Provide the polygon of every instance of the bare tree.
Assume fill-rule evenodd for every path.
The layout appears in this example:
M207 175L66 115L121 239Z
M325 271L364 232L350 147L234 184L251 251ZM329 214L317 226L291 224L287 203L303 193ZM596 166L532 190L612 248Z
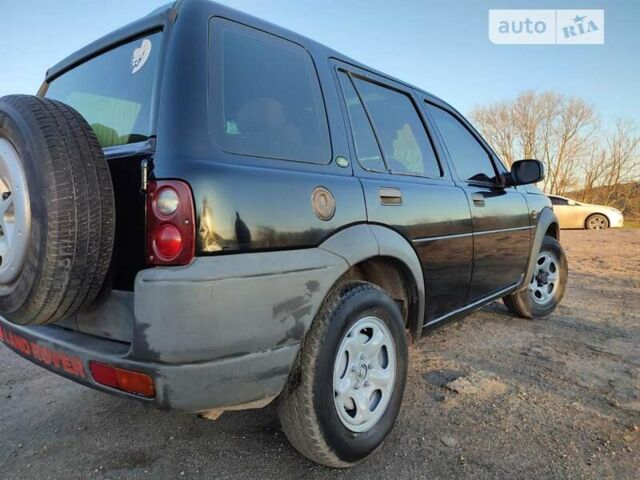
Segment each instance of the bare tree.
M546 175L542 188L549 194L571 194L577 201L615 205L631 216L640 215L640 134L636 125L631 120L618 120L610 131L601 128L599 120L590 105L583 100L551 92L537 93L528 90L512 100L498 102L487 106L477 107L472 111L471 118L499 156L509 165L519 158L537 158L545 163Z
M537 93L528 91L521 94L514 100L501 102L485 107L478 107L473 110L471 117L487 140L508 164L519 158L537 158L544 162L547 173L543 188L550 193L566 193L580 184L579 167L587 157L592 154L595 142L594 137L599 122L590 105L581 99L569 97L552 92Z
M621 194L631 181L638 179L640 175L640 136L636 133L634 124L628 120L618 120L614 130L607 139L606 155L607 155L606 169L604 173L602 184L605 188L606 194L605 202L610 203L612 199Z
M487 107L474 109L473 116L475 122L480 126L484 137L492 146L496 152L509 166L516 160L514 151L515 145L515 127L513 119L513 112L511 106L508 102L500 102Z

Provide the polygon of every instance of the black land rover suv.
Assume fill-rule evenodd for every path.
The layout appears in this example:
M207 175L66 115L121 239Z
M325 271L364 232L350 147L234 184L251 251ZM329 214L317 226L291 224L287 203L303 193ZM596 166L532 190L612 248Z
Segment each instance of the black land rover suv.
M353 466L380 445L393 426L401 404L408 367L407 343L434 327L500 298L517 315L536 318L550 314L563 296L568 266L558 239L558 225L549 201L533 184L544 176L537 160L516 161L509 172L478 133L454 108L433 96L294 33L214 3L201 0L185 0L159 10L91 44L50 69L37 96L11 95L0 100L0 341L29 360L87 386L170 409L216 416L225 410L262 407L276 398L284 433L301 453L328 466Z

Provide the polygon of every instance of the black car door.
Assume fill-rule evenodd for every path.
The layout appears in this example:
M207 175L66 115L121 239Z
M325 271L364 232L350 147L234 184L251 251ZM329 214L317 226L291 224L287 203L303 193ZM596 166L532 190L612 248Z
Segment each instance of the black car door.
M445 162L440 161L433 146L432 137L425 124L423 114L411 89L362 69L336 61L336 75L345 100L344 110L351 126L353 142L354 171L362 183L369 222L389 226L400 233L411 242L421 262L425 283L426 297L425 324L438 319L458 309L464 304L472 267L472 228L469 208L464 191L455 185Z
M504 187L500 173L506 170L464 118L446 106L427 102L425 107L444 145L457 182L466 192L473 223L474 262L472 277L466 300L467 304L507 291L521 280L529 257L531 228L527 203L523 195L514 187Z

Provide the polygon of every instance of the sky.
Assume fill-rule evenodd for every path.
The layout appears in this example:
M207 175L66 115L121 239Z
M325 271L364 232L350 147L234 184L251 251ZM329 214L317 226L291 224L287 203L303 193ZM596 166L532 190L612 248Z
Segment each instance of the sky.
M512 98L524 90L553 91L582 98L591 103L606 125L623 116L640 124L640 0L347 0L222 0L220 2L288 28L329 46L365 64L420 87L444 99L464 113L469 113L474 106ZM0 0L0 96L11 93L36 93L47 68L88 43L164 4L166 0ZM605 9L605 45L494 45L488 39L488 10L518 8L557 9Z

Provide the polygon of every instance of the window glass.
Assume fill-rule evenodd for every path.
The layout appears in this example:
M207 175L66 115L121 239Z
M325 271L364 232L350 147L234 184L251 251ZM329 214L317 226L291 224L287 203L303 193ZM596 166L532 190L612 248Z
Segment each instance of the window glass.
M568 205L569 203L569 201L565 199L559 197L555 197L551 196L553 197L548 197L550 198L553 205Z
M441 173L433 148L420 118L411 99L407 95L358 78L354 78L355 85L368 110L382 146L386 162L390 170L394 173L412 174L439 177Z
M431 104L426 105L442 137L458 175L463 180L489 182L494 183L496 179L496 173L488 153L463 124L454 116L448 112Z
M369 121L355 89L346 73L340 71L339 75L348 111L357 157L360 164L365 168L369 170L380 171L386 171L379 147Z
M214 139L227 151L241 154L316 163L328 163L331 159L327 122L317 77L311 58L302 47L280 38L221 19L214 19L211 24L213 29L212 42L213 61L212 82L213 93L212 124Z
M101 146L106 147L131 143L146 140L151 133L150 117L153 86L156 76L160 45L161 33L159 32L117 47L83 63L53 80L47 90L45 97L61 101L76 109L83 115L94 131Z

